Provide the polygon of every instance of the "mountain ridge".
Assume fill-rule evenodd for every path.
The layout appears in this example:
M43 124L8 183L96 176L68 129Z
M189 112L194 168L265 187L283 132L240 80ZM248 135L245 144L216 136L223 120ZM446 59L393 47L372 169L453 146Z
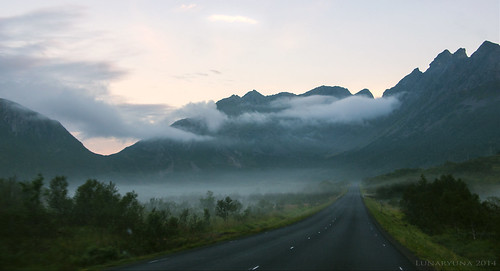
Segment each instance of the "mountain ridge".
M215 170L251 170L278 167L284 168L319 167L340 171L347 170L359 175L370 175L405 167L419 167L483 156L500 149L500 89L500 45L485 41L469 58L462 47L454 53L446 50L437 55L425 72L415 69L399 81L395 86L384 91L382 98L374 99L372 94L367 88L353 94L348 89L337 86L320 86L298 95L286 92L266 96L253 89L242 96L235 95L216 101L216 109L228 116L228 121L216 131L211 131L204 127L203 120L189 118L176 121L171 126L200 135L209 135L213 140L180 142L161 138L142 140L118 153L104 157L91 153L56 121L37 117L40 123L9 122L7 109L17 112L12 106L7 107L8 102L0 100L0 137L2 141L0 157L2 175L16 174L28 167L35 167L26 171L47 171L71 174L71 171L87 174L141 174L152 173L164 176L174 172L201 172ZM358 121L334 121L343 115L343 111L330 111L330 105L337 102L344 106L344 110L357 112L348 106L356 100L369 108L379 99L398 101L399 106L379 116ZM37 141L32 135L24 138L12 132L24 129L18 125L39 129L47 125L64 139L58 143L46 133L42 141ZM300 119L303 115L317 117L326 112L328 117L310 121ZM276 107L277 101L286 103L286 107ZM291 115L291 110L300 110ZM353 108L357 110L368 110L364 108ZM36 158L27 159L31 155Z

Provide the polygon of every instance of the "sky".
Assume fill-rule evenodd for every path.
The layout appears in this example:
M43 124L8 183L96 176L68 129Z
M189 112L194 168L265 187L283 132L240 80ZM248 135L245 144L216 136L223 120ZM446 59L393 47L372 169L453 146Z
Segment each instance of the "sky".
M173 121L186 117L203 116L216 126L226 118L216 111L214 101L236 94L241 96L254 89L265 95L286 91L299 94L321 85L342 86L355 93L366 87L377 97L417 67L424 72L436 55L446 49L452 52L464 47L470 56L485 40L500 43L500 0L408 1L344 1L298 0L217 1L90 0L84 1L34 0L0 1L0 98L6 98L59 121L90 150L102 154L115 153L141 139L160 135L183 140L204 140L198 136L169 127ZM348 103L327 103L336 109L319 107L325 113L337 115ZM363 100L358 106L379 107ZM396 103L379 99L380 105Z

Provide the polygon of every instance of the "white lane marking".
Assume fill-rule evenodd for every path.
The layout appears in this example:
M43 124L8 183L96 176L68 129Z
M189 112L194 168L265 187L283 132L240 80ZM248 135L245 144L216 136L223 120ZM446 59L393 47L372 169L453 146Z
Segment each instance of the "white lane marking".
M322 232L318 231L318 235L319 234Z
M310 238L312 237L308 237L308 240L312 239Z
M384 247L387 245L383 244Z
M292 246L291 245L290 250L294 249L294 246Z
M160 261L158 260L155 260L148 262L150 264Z
M400 270L403 271L402 267L399 267Z
M249 269L250 270L255 270L259 268L261 266L258 265L254 267Z

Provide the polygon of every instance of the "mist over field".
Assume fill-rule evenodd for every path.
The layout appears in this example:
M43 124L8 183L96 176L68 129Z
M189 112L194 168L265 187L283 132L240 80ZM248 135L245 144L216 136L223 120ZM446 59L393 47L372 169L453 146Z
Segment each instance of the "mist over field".
M118 175L97 177L98 181L115 183L121 195L134 190L138 195L138 199L143 202L147 202L152 198L163 198L169 200L192 198L196 201L208 191L212 191L217 196L233 195L246 196L251 194L298 193L317 193L319 185L324 182L340 187L345 185L347 179L326 168L295 169L291 168L285 169L278 169L216 172L192 172L172 173L165 176L152 175L130 176L125 177ZM84 178L70 179L69 191L72 196L76 188L85 182Z

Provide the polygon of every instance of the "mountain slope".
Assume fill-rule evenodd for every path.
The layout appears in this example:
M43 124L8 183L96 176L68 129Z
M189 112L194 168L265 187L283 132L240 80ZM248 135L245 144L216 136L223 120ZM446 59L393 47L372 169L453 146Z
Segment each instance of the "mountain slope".
M313 96L334 101L354 96L346 88L321 86L303 94L297 95L285 92L274 95L265 96L254 90L249 92L242 97L234 95L216 102L217 108L228 116L228 120L218 131L210 131L202 120L190 118L180 120L172 124L173 127L214 138L203 142L177 142L167 139L144 140L112 156L114 168L125 171L135 171L146 172L150 171L171 172L186 170L252 169L261 168L286 167L325 167L325 157L334 153L339 153L364 144L373 134L373 127L367 123L363 124L355 123L338 123L322 122L321 124L302 121L298 124L294 119L289 123L282 123L287 120L272 114L282 112L283 108L282 101L288 102L292 99L308 98ZM266 120L249 120L255 115ZM373 97L367 89L361 95ZM130 166L121 167L124 163ZM135 159L140 156L144 159Z
M31 177L35 174L39 173L50 174L71 174L88 172L94 169L101 157L89 151L58 122L28 109L16 103L0 98L0 176L7 176L16 175L20 177Z
M471 57L467 57L463 48L452 54L447 50L439 54L430 65L429 69L423 73L416 69L404 78L394 87L385 91L384 97L395 96L399 98L402 104L393 114L383 121L378 121L377 125L386 128L368 146L333 158L346 164L357 162L369 165L380 172L400 167L413 167L428 166L446 161L462 161L470 158L492 154L500 148L500 46L486 41Z

